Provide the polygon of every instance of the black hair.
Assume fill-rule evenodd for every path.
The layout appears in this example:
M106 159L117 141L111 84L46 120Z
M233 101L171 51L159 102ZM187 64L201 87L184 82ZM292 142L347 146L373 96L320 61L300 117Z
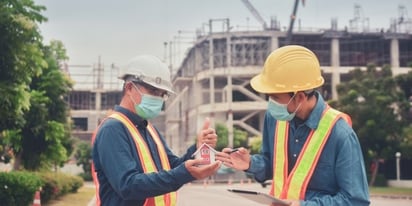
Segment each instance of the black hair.
M302 91L309 100L312 96L316 95L315 94L315 90L313 89L310 90ZM290 92L288 93L290 97L293 97L295 94L295 92Z

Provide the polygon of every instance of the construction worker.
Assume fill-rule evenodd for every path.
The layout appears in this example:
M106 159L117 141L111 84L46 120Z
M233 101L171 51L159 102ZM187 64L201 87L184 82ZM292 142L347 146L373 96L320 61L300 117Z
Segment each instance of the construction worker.
M367 181L363 157L357 136L351 127L351 122L349 116L330 107L315 89L324 84L324 80L321 74L319 61L313 52L304 47L296 45L290 45L279 48L271 53L267 58L262 72L251 79L251 85L253 89L268 96L268 106L264 119L262 145L260 154L250 155L245 148L241 148L236 152L230 153L231 148L225 148L217 159L223 161L224 165L253 174L258 183L272 179L272 186L270 194L277 198L283 199L289 202L294 206L333 206L362 206L370 204Z
M132 59L126 67L120 78L124 80L123 95L120 104L114 107L114 111L101 123L92 141L93 177L96 187L97 205L107 205L124 206L128 205L139 206L172 206L176 204L176 190L186 183L210 176L216 172L220 166L219 160L209 165L200 167L196 166L202 163L201 159L191 160L191 156L201 144L206 143L213 147L216 147L217 137L214 129L209 128L209 121L205 121L203 128L198 134L196 143L187 149L187 153L181 157L174 155L167 145L165 140L156 128L148 120L158 116L168 95L173 93L169 70L165 64L156 57L147 55L143 55Z

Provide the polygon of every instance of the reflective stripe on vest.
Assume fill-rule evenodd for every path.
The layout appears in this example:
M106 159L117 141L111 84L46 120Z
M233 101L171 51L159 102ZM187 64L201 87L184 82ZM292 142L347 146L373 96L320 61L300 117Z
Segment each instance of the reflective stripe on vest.
M318 127L315 131L312 130L309 135L290 174L288 176L288 163L287 159L288 155L288 139L289 123L285 121L277 121L276 127L273 163L273 182L271 192L271 194L278 198L297 200L304 200L307 187L314 171L325 144L326 143L332 129L338 119L341 118L345 119L346 121L350 120L349 116L327 106L322 115Z
M140 133L129 119L119 112L115 112L110 115L109 118L113 118L118 120L123 123L128 130L132 136L135 143L136 148L144 173L158 172L158 171L152 157L149 149L141 134ZM153 126L149 123L147 128L158 149L159 157L163 170L170 170L170 166L164 146L157 132ZM153 197L147 198L144 204L146 206L174 206L176 203L176 192L166 193L166 194ZM97 181L96 189L98 186L97 175L93 174L93 178L96 184ZM95 134L92 139L92 142L94 142ZM99 197L97 197L99 204L100 205ZM93 168L92 172L95 173Z

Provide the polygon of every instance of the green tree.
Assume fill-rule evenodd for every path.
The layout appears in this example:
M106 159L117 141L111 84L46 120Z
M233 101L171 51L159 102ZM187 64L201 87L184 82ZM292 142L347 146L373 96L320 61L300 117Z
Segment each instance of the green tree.
M223 148L228 147L228 131L227 126L221 123L216 123L215 127L216 129L216 134L218 135L218 139L217 143L216 150L221 151ZM236 128L233 129L234 136L233 147L248 147L248 139L247 132L244 131Z
M71 150L70 128L68 120L67 106L62 97L67 94L72 84L69 78L60 71L59 66L60 62L68 59L63 44L57 41L51 42L50 46L43 46L42 37L38 28L38 24L48 20L40 14L46 7L35 5L32 0L5 0L0 2L0 59L0 91L2 95L0 99L0 142L3 152L13 151L15 157L14 168L19 169L22 163L25 169L33 170L54 165L61 165L66 159Z
M339 100L336 102L331 102L332 106L336 107L342 111L347 113L352 117L353 127L359 138L364 156L368 165L372 162L378 163L380 159L384 159L391 158L400 148L400 144L402 141L402 130L407 125L406 116L408 108L408 104L404 95L400 90L395 80L392 76L391 70L389 66L384 66L379 72L374 65L368 65L366 71L362 71L358 68L349 73L349 81L338 85ZM373 177L371 181L373 185Z
M243 147L247 148L249 147L248 142L248 134L247 132L237 128L234 128L233 133L234 131L234 139L233 143L234 147Z
M72 150L70 127L68 119L68 107L63 98L63 96L67 95L72 85L71 80L59 69L59 62L67 60L64 47L62 43L58 41L52 41L50 45L43 48L44 55L48 66L43 68L43 73L39 77L35 77L30 85L31 91L30 107L29 111L25 113L26 124L22 127L21 132L20 150L15 149L16 157L16 163L18 163L18 158L21 158L23 165L25 169L34 170L41 168L47 168L53 165L61 165L66 161ZM19 165L15 164L16 169Z
M81 165L83 169L84 173L82 174L84 179L86 180L90 180L91 178L91 166L92 154L91 156L92 151L90 143L84 142L84 141L79 143L76 149L75 157L77 161L76 165L77 164L79 166Z
M412 103L412 99L410 99L408 98L412 98L412 71L410 71L406 74L400 75L395 78L397 83L402 91L403 91L406 98L410 100Z
M12 0L2 0L0 4L0 93L2 96L0 99L0 133L6 129L13 129L21 127L25 121L23 117L24 111L28 110L30 103L30 95L28 86L31 82L32 78L41 74L41 70L46 64L42 56L41 45L42 38L39 31L37 24L47 20L39 13L46 8L42 6L37 6L30 0L24 0L20 1Z
M400 152L402 153L402 157L412 158L412 71L410 71L406 74L397 76L396 81L402 91L404 92L405 98L407 98L411 107L410 106L409 113L407 114L407 118L409 126L403 129L401 147Z
M215 128L216 129L216 133L218 136L217 144L216 146L216 150L220 151L228 146L228 130L226 126L224 124L220 123L216 123Z
M256 137L252 137L250 140L250 150L251 154L259 154L261 150L262 142L262 137L258 136Z

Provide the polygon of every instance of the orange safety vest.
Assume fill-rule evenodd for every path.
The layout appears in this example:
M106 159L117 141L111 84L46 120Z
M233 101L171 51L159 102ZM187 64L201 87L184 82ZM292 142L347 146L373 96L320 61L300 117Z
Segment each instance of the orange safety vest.
M114 112L107 118L113 118L118 120L124 124L132 136L135 143L136 148L144 173L158 172L158 171L152 157L149 149L141 134L129 119L123 114L118 112ZM171 169L169 161L166 152L165 148L158 134L153 126L149 123L147 128L157 147L163 170L169 170ZM147 198L144 204L146 206L176 206L176 192L171 192L163 195ZM97 178L97 174L95 171L93 163L92 165L92 174L94 182L96 186L96 205L100 206L99 187L99 183ZM92 144L94 143L97 131L92 136Z
M277 121L276 126L273 162L273 176L272 187L270 193L272 196L283 199L300 200L304 200L307 187L318 162L320 156L334 125L339 118L344 118L351 126L351 121L349 116L332 108L327 105L327 106L322 115L317 129L310 132L306 141L302 149L295 165L290 174L288 174L288 139L289 123L286 121Z

